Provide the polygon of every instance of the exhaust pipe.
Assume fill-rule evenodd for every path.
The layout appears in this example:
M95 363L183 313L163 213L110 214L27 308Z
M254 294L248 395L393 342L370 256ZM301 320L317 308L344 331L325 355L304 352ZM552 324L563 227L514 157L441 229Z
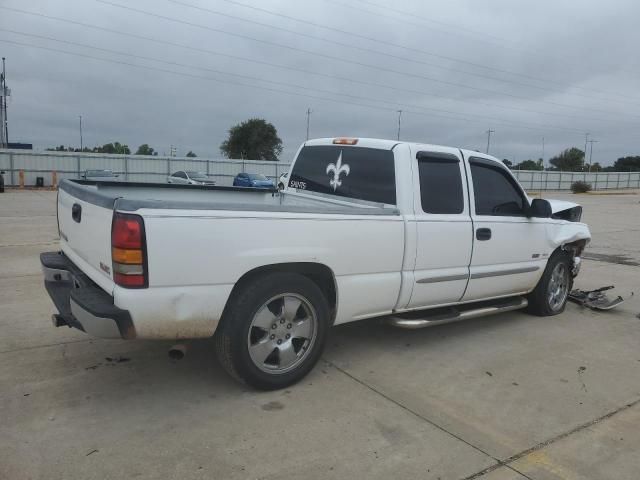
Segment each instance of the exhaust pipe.
M168 355L170 359L175 361L183 359L187 353L188 347L186 344L176 344L171 347L168 352Z

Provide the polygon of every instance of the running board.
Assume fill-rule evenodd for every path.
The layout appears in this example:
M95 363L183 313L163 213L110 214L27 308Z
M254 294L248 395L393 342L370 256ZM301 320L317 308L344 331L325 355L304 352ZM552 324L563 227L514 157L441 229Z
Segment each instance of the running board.
M454 307L449 307L423 311L400 314L389 317L386 320L390 325L406 329L417 329L465 320L478 317L525 308L528 304L527 298L521 297L516 297L514 298L504 299L493 301L487 301Z

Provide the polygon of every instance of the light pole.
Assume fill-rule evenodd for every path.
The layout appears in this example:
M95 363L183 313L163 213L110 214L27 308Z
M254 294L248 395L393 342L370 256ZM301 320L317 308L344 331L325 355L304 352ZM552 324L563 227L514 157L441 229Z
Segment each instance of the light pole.
M310 116L312 112L313 111L309 108L308 108L306 113L307 117L306 134L306 140L309 140L309 136L310 120Z
M589 132L585 133L585 140L584 157L584 162L582 163L586 163L586 158L588 138L590 134L591 133L587 133Z
M83 149L83 141L82 122L82 115L79 115L79 125L80 143L80 150L82 153Z
M495 131L491 129L490 129L485 132L488 134L487 142L486 152L488 155L490 147L490 142L491 134L494 133L495 133Z
M397 110L398 116L398 122L397 137L398 142L400 139L401 128L401 124L402 110Z
M589 140L590 148L589 167L588 171L591 172L592 164L593 142L594 143L599 143L597 142L599 141L591 139L593 140ZM586 155L586 151L585 149L585 153Z

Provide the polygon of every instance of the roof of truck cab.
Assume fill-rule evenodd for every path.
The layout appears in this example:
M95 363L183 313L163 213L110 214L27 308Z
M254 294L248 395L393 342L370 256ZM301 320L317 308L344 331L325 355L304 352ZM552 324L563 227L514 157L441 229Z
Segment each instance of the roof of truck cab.
M385 139L366 138L354 137L332 137L328 138L322 138L309 140L304 143L305 146L333 145L336 138L352 138L357 139L357 144L352 146L350 145L339 144L339 146L348 147L358 147L373 148L389 150L400 144L404 144L423 149L428 149L431 147L435 149L452 149L462 152L465 158L474 156L500 162L500 160L490 155L475 151L452 146L448 146L424 143L420 142L410 142Z

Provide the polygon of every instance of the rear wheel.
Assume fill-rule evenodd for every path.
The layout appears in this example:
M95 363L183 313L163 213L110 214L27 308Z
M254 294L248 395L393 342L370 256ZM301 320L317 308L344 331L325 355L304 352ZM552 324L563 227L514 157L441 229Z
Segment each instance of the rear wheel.
M256 388L268 390L283 388L300 380L311 370L321 355L326 340L329 318L329 307L326 299L317 285L307 277L292 273L271 273L256 278L231 299L215 337L217 354L221 363L231 375Z
M550 258L543 274L537 286L528 296L529 303L528 310L529 312L539 316L549 316L556 315L563 312L565 308L569 292L571 291L573 280L571 269L572 264L570 255L558 249Z

